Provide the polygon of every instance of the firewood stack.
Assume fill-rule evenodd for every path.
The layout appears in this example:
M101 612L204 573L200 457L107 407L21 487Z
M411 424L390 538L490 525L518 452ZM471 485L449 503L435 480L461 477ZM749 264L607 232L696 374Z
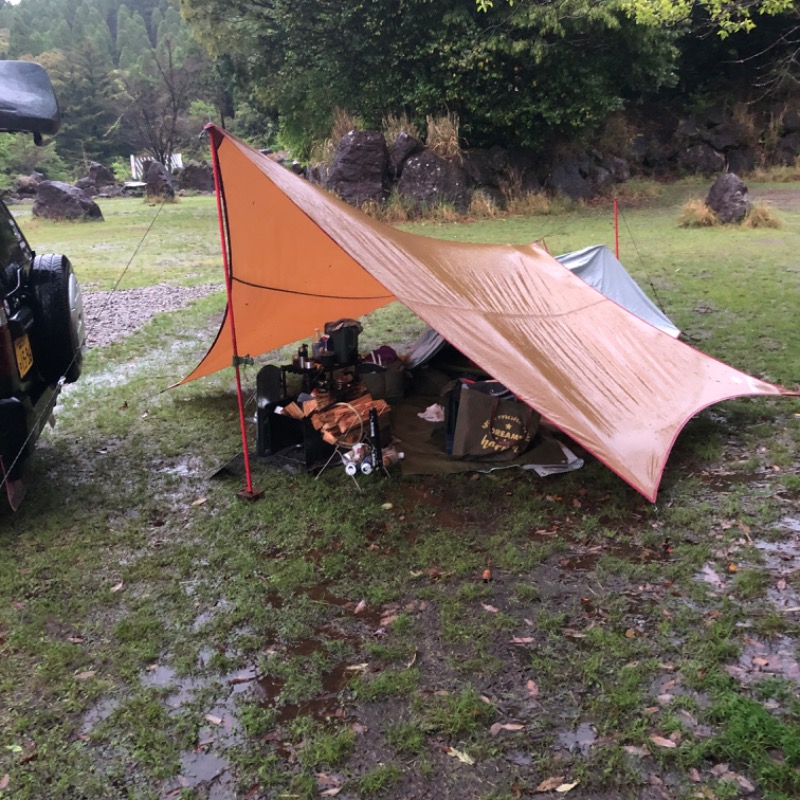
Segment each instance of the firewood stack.
M374 408L378 415L379 428L384 439L384 432L390 429L390 406L383 400L375 400L367 393L348 402L335 402L323 407L317 398L302 403L302 407L295 403L286 406L283 413L299 419L307 416L315 429L319 431L324 441L332 445L352 445L358 443L368 433L370 411Z

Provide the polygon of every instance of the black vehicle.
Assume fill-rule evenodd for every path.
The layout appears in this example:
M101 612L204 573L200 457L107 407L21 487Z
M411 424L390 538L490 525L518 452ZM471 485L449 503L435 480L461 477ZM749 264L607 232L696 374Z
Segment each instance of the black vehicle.
M80 376L85 337L81 292L68 258L58 254L35 255L4 203L0 201L0 482L6 491L12 508L16 508L24 492L21 480L25 463L44 426L50 420L62 383L75 381ZM32 133L37 144L41 144L43 135L55 135L60 123L60 113L49 77L41 66L30 62L0 61L0 131Z

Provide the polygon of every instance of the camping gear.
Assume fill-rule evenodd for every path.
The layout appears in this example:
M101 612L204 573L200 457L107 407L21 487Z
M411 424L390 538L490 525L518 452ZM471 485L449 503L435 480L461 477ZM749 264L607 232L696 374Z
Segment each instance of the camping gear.
M340 319L334 322L325 323L325 334L329 336L328 348L333 351L336 363L343 366L356 364L358 357L358 337L363 329L360 323L353 319Z
M471 382L460 383L460 395L453 436L452 456L456 458L467 458L471 460L511 460L528 449L538 426L539 415L528 406L518 401L497 381Z
M757 395L788 396L796 393L750 376L705 355L635 316L582 281L537 245L486 245L441 240L413 234L381 223L304 180L215 125L207 125L215 171L229 298L221 329L203 360L183 381L193 380L229 366L239 353L260 354L307 336L318 320L347 315L354 318L399 299L475 363L589 451L653 502L671 449L678 434L692 416L709 405L735 397Z
M386 366L364 362L359 365L358 374L370 394L376 399L386 399L392 401L403 397L405 390L405 370L401 361L395 361Z

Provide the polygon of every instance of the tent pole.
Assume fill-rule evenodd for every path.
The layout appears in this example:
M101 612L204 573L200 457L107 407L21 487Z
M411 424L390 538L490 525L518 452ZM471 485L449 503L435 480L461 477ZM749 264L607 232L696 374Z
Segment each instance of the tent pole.
M217 140L212 130L208 130L211 126L207 126L211 149L220 234L227 298L227 311L229 315L233 355L233 365L235 370L237 397L246 479L246 488L237 494L243 499L256 500L263 496L263 490L254 489L252 481L243 397L240 370L240 360L237 344L234 311L232 299L232 273L229 261L226 234L225 217L223 212L221 175L219 165L217 146Z
M615 255L618 261L619 259L619 228L618 205L618 201L615 197L614 202L614 219L615 241Z

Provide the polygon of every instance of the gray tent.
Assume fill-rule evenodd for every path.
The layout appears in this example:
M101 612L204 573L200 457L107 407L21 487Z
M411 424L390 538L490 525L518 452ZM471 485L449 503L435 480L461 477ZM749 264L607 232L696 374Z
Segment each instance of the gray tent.
M558 261L594 289L646 322L676 338L680 335L680 331L669 319L647 296L629 274L621 263L605 245L597 245L555 257ZM427 328L414 345L407 358L406 366L413 368L427 362L446 345L446 340L432 328Z

